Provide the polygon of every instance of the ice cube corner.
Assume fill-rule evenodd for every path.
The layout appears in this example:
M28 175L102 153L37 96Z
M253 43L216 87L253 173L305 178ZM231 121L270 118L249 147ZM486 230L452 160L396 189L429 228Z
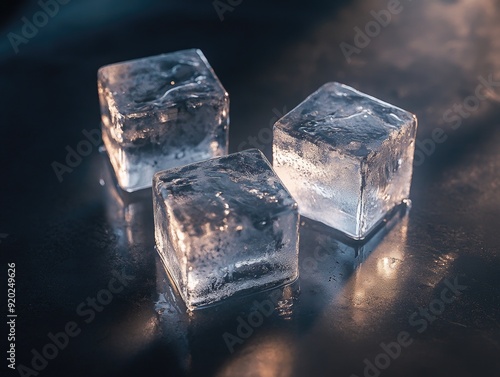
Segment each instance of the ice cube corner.
M297 205L273 170L264 155L259 150L249 150L157 173L153 177L153 193L156 247L164 265L189 309L194 309L214 303L231 296L277 286L294 281L298 276L298 235L299 217Z
M98 70L98 89L101 111L103 140L120 187L130 192L151 186L151 180L154 172L228 154L229 97L202 52L196 48L104 66Z
M331 82L322 86L291 111L276 122L273 129L273 165L276 172L297 201L301 215L319 221L344 233L351 238L358 240L365 238L384 218L388 212L409 197L410 190L417 123L415 115L340 83Z

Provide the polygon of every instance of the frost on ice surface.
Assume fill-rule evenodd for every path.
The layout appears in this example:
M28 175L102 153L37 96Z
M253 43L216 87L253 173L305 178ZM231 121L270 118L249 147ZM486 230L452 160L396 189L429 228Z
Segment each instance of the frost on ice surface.
M256 149L225 156L154 174L153 191L155 218L155 233L157 249L164 264L178 288L189 309L210 304L240 292L283 284L295 280L298 273L298 230L299 218L297 205L274 172L266 158Z
M229 97L201 51L192 49L105 66L100 69L98 75L98 86L102 118L103 139L120 186L128 192L151 186L152 177L155 172L173 167L227 154L227 139L229 116Z
M363 239L391 209L409 197L417 122L416 117L408 112L338 83L327 83L278 121L274 126L273 163L275 170L298 203L301 214L337 229L356 239Z

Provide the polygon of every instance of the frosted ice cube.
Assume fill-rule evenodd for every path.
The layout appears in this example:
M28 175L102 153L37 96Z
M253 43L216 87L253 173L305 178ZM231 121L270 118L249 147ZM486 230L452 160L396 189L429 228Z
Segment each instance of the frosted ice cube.
M238 153L156 173L153 179L153 192L156 247L161 258L189 309L210 304L240 292L265 288L293 281L298 277L298 233L299 217L296 203L272 169L264 155L258 149Z
M394 207L409 197L417 122L416 116L408 112L338 83L327 83L274 124L273 163L274 169L296 200L301 214L337 229L355 239L363 239L384 217Z
M227 154L227 140L229 117L229 98L201 50L192 49L110 65L101 68L98 73L98 87L102 118L103 139L120 186L127 191L133 191L151 186L152 177L155 172L173 167Z

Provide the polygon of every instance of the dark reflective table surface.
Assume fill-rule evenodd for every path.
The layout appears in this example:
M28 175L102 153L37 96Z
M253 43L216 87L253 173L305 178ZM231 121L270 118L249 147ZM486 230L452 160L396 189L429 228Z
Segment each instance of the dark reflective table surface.
M80 376L281 376L500 376L500 3L494 0L287 2L255 2L75 0L60 6L32 36L24 30L22 17L43 24L39 4L26 2L3 23L0 44L0 110L2 171L0 225L0 245L5 293L2 302L7 302L7 263L15 263L15 364L18 370L9 369L4 357L1 375ZM348 243L327 227L303 218L300 239L300 279L292 285L233 300L188 314L157 259L154 248L151 193L147 190L126 196L115 189L108 164L93 137L99 128L96 76L97 68L109 63L193 47L202 48L231 98L230 152L258 146L271 159L271 125L326 81L340 81L417 114L419 122L410 212L400 209L367 243ZM58 175L54 170L55 162L68 167ZM11 32L24 39L13 43ZM10 329L5 325L3 339Z

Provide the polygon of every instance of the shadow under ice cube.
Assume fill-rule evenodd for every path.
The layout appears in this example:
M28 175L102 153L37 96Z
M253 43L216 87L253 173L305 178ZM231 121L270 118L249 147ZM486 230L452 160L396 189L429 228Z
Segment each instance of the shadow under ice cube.
M196 49L192 49L109 65L101 68L98 73L98 86L102 118L103 140L120 187L130 192L151 186L152 177L155 172L173 167L227 154L227 140L229 116L229 97L202 52Z
M337 83L327 83L274 124L273 163L275 170L298 203L300 214L337 229L354 239L364 239L389 211L409 197L417 124L417 119L413 114L369 96L347 86Z
M294 281L298 276L298 235L299 217L297 205L272 169L264 155L258 149L238 153L156 173L153 179L153 192L156 246L161 259L189 309L207 305L238 293L269 288Z

